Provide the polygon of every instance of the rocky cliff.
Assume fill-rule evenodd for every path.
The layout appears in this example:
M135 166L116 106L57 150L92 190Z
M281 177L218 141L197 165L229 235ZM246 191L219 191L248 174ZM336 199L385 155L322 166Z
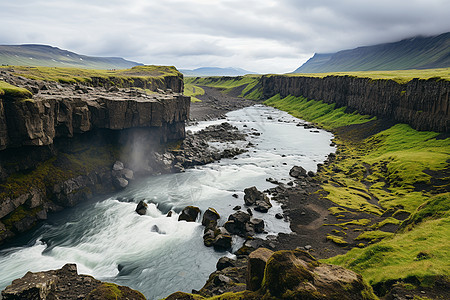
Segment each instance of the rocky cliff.
M268 98L278 94L284 97L289 95L300 96L310 99L320 100L329 103L335 103L337 107L345 106L362 114L367 114L379 117L392 119L397 122L406 123L418 130L428 130L440 132L448 132L450 123L450 107L449 98L450 82L446 80L434 79L423 80L414 79L406 83L398 83L392 80L376 80L365 78L346 76L328 76L323 78L296 76L268 75L261 78L263 97Z
M159 172L164 164L156 152L167 144L185 138L184 122L189 118L190 98L179 93L183 88L182 76L135 77L99 78L95 77L83 84L31 80L2 70L0 85L0 242L27 230L35 225L39 220L46 219L47 213L71 206L96 194L122 188L139 173L149 174ZM114 164L119 160L125 163Z

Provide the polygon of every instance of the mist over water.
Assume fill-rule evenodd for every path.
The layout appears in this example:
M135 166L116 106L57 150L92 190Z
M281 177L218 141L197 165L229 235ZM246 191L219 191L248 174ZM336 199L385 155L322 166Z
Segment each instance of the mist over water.
M189 292L193 289L200 289L214 270L218 258L231 253L218 252L204 246L202 238L203 228L199 221L194 223L178 222L178 213L187 205L197 206L203 211L209 207L215 208L222 217L219 223L224 223L236 205L244 206L243 189L254 185L261 190L275 186L265 180L271 177L283 182L291 181L288 174L292 165L302 165L305 169L316 171L316 165L324 160L327 154L336 150L329 146L332 135L324 131L313 133L302 127L297 127L298 120L284 112L264 106L255 106L227 113L228 122L247 132L253 132L255 128L261 136L250 136L246 142L239 142L242 146L251 141L255 146L235 159L225 159L211 164L190 169L183 173L147 177L131 183L125 191L106 197L95 199L54 215L26 241L28 245L0 250L0 289L4 289L13 279L21 277L28 271L40 271L60 268L66 263L77 263L79 273L89 274L99 279L129 286L142 292L149 299L158 299L178 290ZM275 214L282 211L278 204L274 204L267 214L254 212L255 217L264 218L268 234L290 232L289 223L275 218ZM145 200L149 205L146 215L140 216L134 211L139 200ZM186 129L195 131L214 123L221 123L221 121L204 122ZM175 211L170 218L165 216L169 210ZM236 249L244 241L236 239ZM239 195L238 200L231 195L235 193Z

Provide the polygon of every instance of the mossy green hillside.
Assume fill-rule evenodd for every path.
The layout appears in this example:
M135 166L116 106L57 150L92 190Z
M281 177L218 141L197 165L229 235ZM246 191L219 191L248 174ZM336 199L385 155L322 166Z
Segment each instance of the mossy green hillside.
M218 88L223 90L223 92L228 93L236 89L241 89L240 95L238 96L253 100L260 100L262 97L262 91L260 81L261 75L244 75L246 76L228 77L185 77L185 84L192 84L196 85L213 87Z
M450 246L449 209L449 176L450 138L443 138L439 133L417 131L404 124L386 125L370 116L362 116L356 113L346 113L345 108L335 109L332 105L299 97L290 97L282 98L275 96L264 103L285 110L298 117L314 122L336 134L335 142L339 150L335 158L329 165L325 165L318 174L322 184L325 198L337 204L329 212L338 217L354 218L353 226L348 221L333 225L341 226L340 236L328 235L329 240L339 239L365 249L354 248L345 255L329 259L328 262L342 265L360 273L375 287L386 286L397 280L413 281L416 285L433 283L436 278L448 278L450 268L448 259ZM353 241L348 241L347 229L357 225L357 217L360 212L374 221L366 224L359 224L362 232ZM388 225L401 226L397 233L382 231ZM411 214L410 218L403 222L398 216ZM358 241L367 241L371 246Z
M200 96L205 94L205 92L201 87L194 85L190 83L186 83L184 87L184 95L187 96L191 97L191 102L200 102L202 101L195 96Z
M406 226L397 233L363 249L354 248L344 255L336 256L325 261L330 263L342 265L360 273L374 286L382 292L390 284L398 280L409 282L419 285L432 285L436 278L443 278L450 281L450 262L448 258L450 254L450 212L449 208L450 194L447 193L433 197L421 207L405 221Z

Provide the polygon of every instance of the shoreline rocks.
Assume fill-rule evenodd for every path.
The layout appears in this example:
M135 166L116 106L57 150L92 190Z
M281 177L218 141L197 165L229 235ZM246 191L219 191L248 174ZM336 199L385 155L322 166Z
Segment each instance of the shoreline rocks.
M15 280L0 293L4 300L31 299L35 300L56 299L95 299L99 300L104 299L128 299L145 300L145 297L139 292L128 287L118 285L111 283L102 282L91 276L85 275L78 275L76 264L66 264L61 269L35 273L31 272L27 272L23 277Z

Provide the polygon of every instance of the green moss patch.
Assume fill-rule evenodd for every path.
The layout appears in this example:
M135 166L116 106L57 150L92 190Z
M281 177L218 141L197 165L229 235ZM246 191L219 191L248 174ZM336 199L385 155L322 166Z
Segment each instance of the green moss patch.
M9 100L20 100L27 99L32 97L32 93L26 89L17 87L3 81L0 81L0 98L3 98Z

